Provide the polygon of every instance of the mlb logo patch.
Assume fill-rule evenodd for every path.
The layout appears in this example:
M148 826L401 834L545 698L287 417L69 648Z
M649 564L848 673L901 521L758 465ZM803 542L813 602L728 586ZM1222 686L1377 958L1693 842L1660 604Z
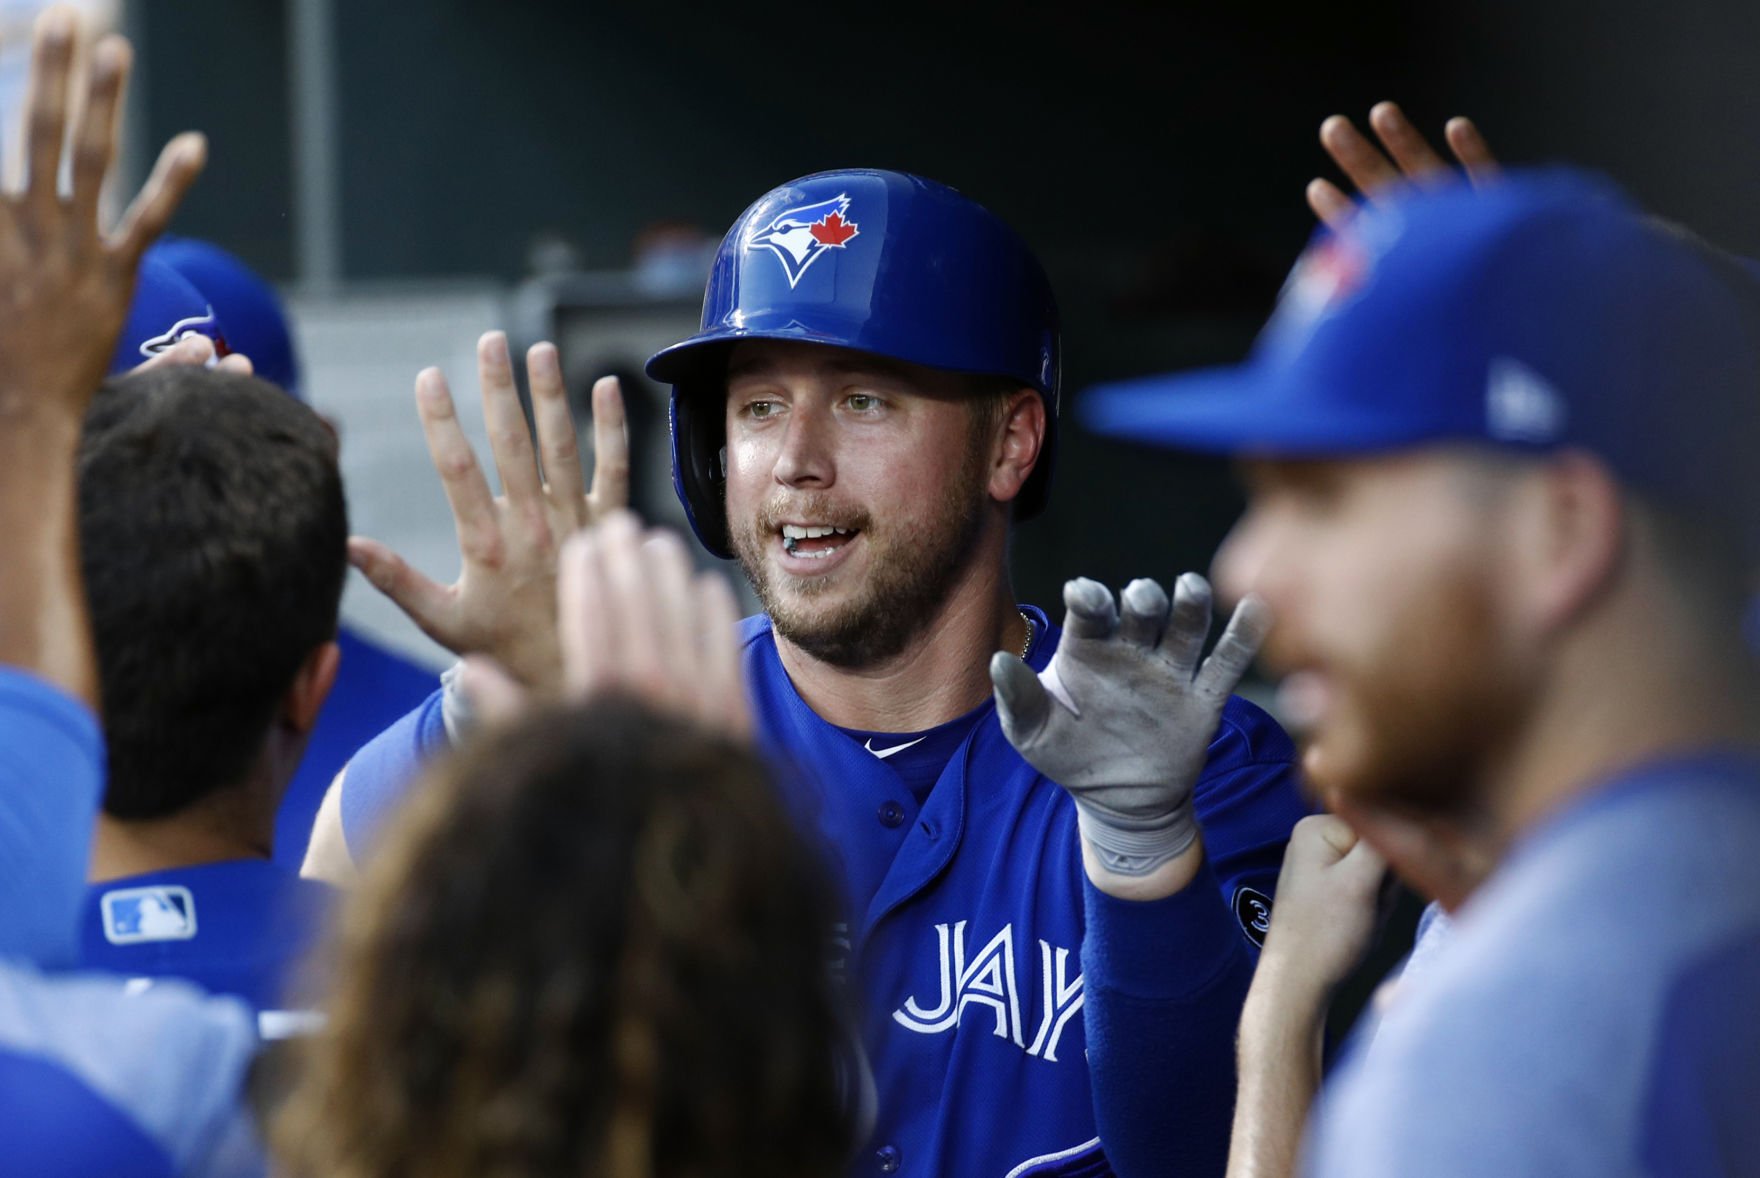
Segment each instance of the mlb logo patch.
M851 202L845 193L831 199L787 210L777 215L768 225L751 236L745 245L748 250L768 249L782 264L791 289L795 288L805 271L828 250L846 248L848 242L859 235L859 226L847 217Z
M173 885L120 889L104 893L100 900L105 936L112 945L192 939L196 935L197 925L193 896L186 887Z

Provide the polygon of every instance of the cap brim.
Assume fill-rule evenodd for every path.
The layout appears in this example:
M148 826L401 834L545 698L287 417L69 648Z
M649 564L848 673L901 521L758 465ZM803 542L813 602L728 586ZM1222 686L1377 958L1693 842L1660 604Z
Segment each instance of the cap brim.
M1250 363L1101 385L1088 390L1077 400L1077 416L1085 427L1098 435L1162 447L1218 454L1281 454L1307 456L1388 450L1424 440L1434 431L1414 421L1390 419L1387 413L1340 404L1337 399L1299 388Z

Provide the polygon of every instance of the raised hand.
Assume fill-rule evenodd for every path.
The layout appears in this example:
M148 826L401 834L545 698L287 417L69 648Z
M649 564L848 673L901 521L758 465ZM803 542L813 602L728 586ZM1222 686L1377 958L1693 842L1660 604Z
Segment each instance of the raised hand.
M580 700L608 691L634 695L655 706L680 713L740 740L750 736L751 723L742 681L736 631L738 608L732 589L719 572L694 573L685 546L676 534L659 530L643 535L633 514L618 511L603 523L569 538L563 550L559 578L559 631L565 693ZM488 660L467 659L459 685L477 712L492 721L506 718L523 707L529 694Z
M1411 184L1432 185L1449 181L1458 175L1393 102L1381 102L1370 110L1369 124L1380 146L1367 139L1345 115L1332 115L1323 122L1319 133L1322 146L1366 201L1374 203ZM1476 187L1495 180L1499 167L1485 139L1471 119L1456 116L1445 125L1444 136L1457 164ZM1356 211L1357 203L1332 181L1318 177L1307 186L1306 199L1317 217L1332 228L1338 228Z
M1252 661L1269 625L1265 608L1254 598L1242 601L1208 660L1199 661L1211 624L1211 589L1202 576L1187 573L1177 581L1173 600L1152 580L1134 580L1122 593L1122 615L1111 592L1097 582L1081 578L1065 584L1066 622L1060 645L1042 676L1011 654L997 653L990 666L1003 731L1022 757L1074 796L1084 838L1106 871L1125 878L1145 876L1190 848L1199 833L1191 797L1228 697Z
M416 402L429 450L453 513L463 564L458 580L448 587L424 576L382 543L358 536L350 539L350 560L430 637L458 655L486 654L524 685L550 689L562 682L562 661L558 647L556 583L558 553L568 536L628 504L628 445L621 392L615 378L602 379L593 388L594 472L590 490L582 484L574 425L556 347L539 343L526 354L537 436L537 452L519 402L505 333L489 332L478 343L478 371L492 455L504 493L494 496L460 425L448 384L438 369L425 369L416 380Z
M24 189L0 197L0 418L47 406L79 417L100 383L132 297L136 271L144 250L163 230L205 161L207 144L201 135L187 132L165 145L152 174L113 234L103 234L98 223L100 193L115 156L122 97L133 54L125 39L105 36L93 49L84 96L72 134L70 191L63 196L58 184L69 121L72 61L78 22L68 9L54 7L39 20L34 45L24 130L28 173Z
M167 223L205 161L206 145L200 134L173 138L115 232L107 235L98 227L100 193L116 154L116 133L132 52L122 37L105 37L94 47L72 134L71 187L62 194L59 177L68 130L77 19L67 8L51 8L37 21L24 132L27 173L22 191L0 194L0 535L7 539L6 569L0 576L0 664L25 667L95 707L97 683L77 554L74 456L85 411L104 376L132 296L140 257Z

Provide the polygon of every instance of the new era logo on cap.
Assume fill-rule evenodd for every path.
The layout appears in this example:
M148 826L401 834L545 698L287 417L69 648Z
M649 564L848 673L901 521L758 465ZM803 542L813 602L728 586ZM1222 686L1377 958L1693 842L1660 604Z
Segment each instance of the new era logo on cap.
M1486 400L1486 429L1489 437L1499 441L1545 445L1562 438L1567 416L1564 398L1552 384L1528 366L1512 358L1499 356L1490 361Z
M192 939L196 935L197 925L193 897L188 888L174 884L145 887L118 889L104 893L100 900L105 937L113 945Z

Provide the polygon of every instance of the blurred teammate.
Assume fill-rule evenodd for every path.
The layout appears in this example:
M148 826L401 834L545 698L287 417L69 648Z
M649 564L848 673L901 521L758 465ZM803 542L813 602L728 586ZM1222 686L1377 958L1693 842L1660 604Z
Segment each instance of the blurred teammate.
M86 408L101 379L127 312L140 254L167 222L206 156L199 136L174 139L114 235L98 231L99 190L110 165L130 49L119 37L97 43L73 128L71 182L65 197L56 188L73 95L68 81L76 22L56 9L37 25L24 149L30 172L24 189L0 196L0 530L7 550L0 582L0 920L0 1153L6 1171L31 1175L244 1174L259 1170L252 1134L238 1099L256 1041L244 1007L177 988L130 997L114 979L56 977L38 971L72 958L92 821L102 783L102 754L94 714L99 688L78 562L75 455Z
M434 690L437 676L344 623L336 631L341 666L298 767L287 787L276 818L273 860L278 865L297 872L304 859L316 814L327 787L351 756L372 737L412 709ZM143 267L165 267L200 290L223 322L227 349L248 356L257 375L306 403L302 366L283 306L272 288L238 258L210 242L181 237L165 237L149 250Z
M741 701L732 594L717 578L693 581L682 543L670 536L639 549L634 520L623 516L570 551L562 575L565 659L578 703L529 712L440 764L390 828L349 901L326 1030L309 1043L307 1066L275 1134L291 1175L506 1175L510 1178L779 1176L829 1178L851 1151L859 1103L843 1099L852 1034L826 963L831 896L752 747ZM600 594L601 558L647 567L650 575ZM656 654L644 665L596 641L596 627L613 628Z
M175 365L114 381L98 397L87 420L80 456L81 553L98 654L109 777L94 846L81 964L133 976L179 976L270 1010L279 1007L283 981L313 939L330 890L271 862L277 809L338 671L337 612L346 564L347 520L333 437L316 414L258 378Z
M1461 911L1452 939L1388 1012L1371 1050L1352 1059L1322 1102L1307 1164L1312 1174L1734 1174L1760 1171L1760 1007L1760 790L1754 666L1739 640L1757 517L1749 464L1760 435L1760 294L1737 263L1650 221L1607 185L1572 173L1512 174L1477 196L1459 187L1392 200L1321 237L1302 258L1250 364L1238 371L1118 389L1092 400L1091 422L1122 437L1247 454L1250 508L1217 561L1224 588L1263 595L1278 621L1266 651L1309 735L1303 763L1314 781L1355 804L1479 825L1507 852Z
M767 609L742 627L745 675L763 747L784 764L791 804L837 856L847 965L860 990L880 1109L861 1170L944 1174L1089 1173L1114 1127L1150 1122L1187 1173L1221 1172L1233 1084L1232 1033L1287 833L1300 815L1287 739L1262 712L1228 695L1251 639L1234 634L1199 682L1155 695L1168 740L1095 762L1064 783L1081 788L1080 809L1008 746L991 703L987 663L1000 650L1045 668L1060 638L1043 611L1014 602L1006 564L1012 522L1042 508L1049 481L1059 387L1059 319L1045 276L1021 239L986 210L946 187L900 173L856 170L810 176L765 194L729 231L710 278L700 332L651 359L648 373L671 384L675 480L698 537L713 554L737 558ZM356 561L433 636L459 652L487 651L530 684L552 677L555 644L545 611L505 606L543 565L545 504L577 494L540 490L524 429L499 429L519 412L493 353L484 390L506 503L492 503L440 384L424 382L417 399L458 519L466 571L451 589L429 582L378 545L359 545ZM385 809L418 757L444 740L440 699L352 761L340 794L343 821ZM1206 589L1196 580L1182 587L1168 642L1191 671L1210 624ZM533 397L547 475L566 477L574 462L564 401ZM1091 583L1067 602L1080 624L1065 663L1078 675L1112 595ZM1077 1017L1098 987L1124 991L1141 1015L1129 1030ZM1109 939L1125 947L1103 975L1082 956L1084 945ZM1144 1055L1134 1031L1148 1022L1181 1050ZM1144 582L1126 591L1129 603L1151 609L1160 590ZM628 658L645 656L608 632Z

